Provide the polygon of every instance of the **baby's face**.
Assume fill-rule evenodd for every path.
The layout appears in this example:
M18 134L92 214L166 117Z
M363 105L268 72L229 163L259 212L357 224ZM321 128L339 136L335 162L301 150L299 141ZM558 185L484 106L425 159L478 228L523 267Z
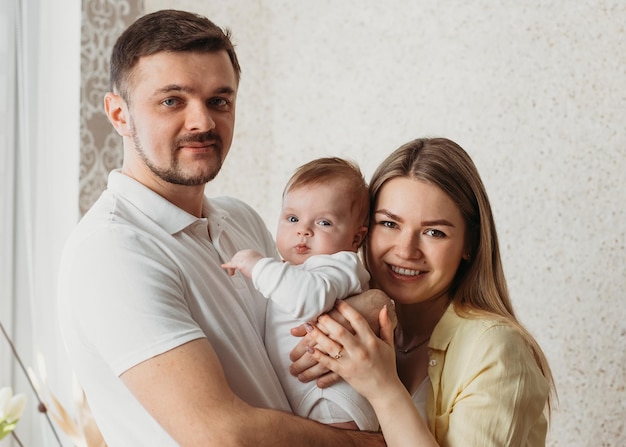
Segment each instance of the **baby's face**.
M365 233L365 227L353 216L351 208L352 201L341 187L333 184L303 186L289 191L284 195L283 205L277 229L277 247L284 260L294 264L301 264L312 255L323 254L331 254L341 251L356 251Z

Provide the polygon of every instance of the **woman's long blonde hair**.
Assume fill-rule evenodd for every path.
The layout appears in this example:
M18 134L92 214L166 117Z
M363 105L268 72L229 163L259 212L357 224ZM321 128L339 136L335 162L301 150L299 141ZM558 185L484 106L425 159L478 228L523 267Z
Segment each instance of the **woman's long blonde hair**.
M532 349L536 362L551 386L552 393L556 396L553 378L547 359L537 342L516 318L511 302L502 266L496 229L487 193L479 174L471 158L458 144L446 138L434 138L430 139L417 139L404 144L383 161L374 174L369 186L370 200L370 216L372 216L380 190L387 181L394 178L403 177L425 181L438 187L448 195L460 209L466 224L466 247L470 259L462 261L450 289L451 301L455 304L455 308L462 316L469 317L478 314L487 315L505 321L518 329ZM548 412L551 407L551 398L548 398ZM363 248L367 250L367 239Z

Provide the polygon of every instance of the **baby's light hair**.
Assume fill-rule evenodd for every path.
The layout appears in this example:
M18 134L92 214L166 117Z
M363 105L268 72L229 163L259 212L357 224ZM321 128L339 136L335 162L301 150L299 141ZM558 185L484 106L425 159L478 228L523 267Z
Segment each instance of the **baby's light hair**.
M290 191L306 186L335 184L343 188L342 193L348 194L351 199L351 204L350 211L364 226L368 226L369 210L369 196L367 184L357 164L351 161L335 157L326 157L313 160L299 167L288 181L283 193L283 197Z

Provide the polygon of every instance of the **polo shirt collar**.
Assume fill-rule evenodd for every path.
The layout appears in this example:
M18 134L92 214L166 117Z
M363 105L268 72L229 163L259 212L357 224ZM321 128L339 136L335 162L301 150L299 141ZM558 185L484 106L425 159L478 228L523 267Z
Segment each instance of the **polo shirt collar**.
M219 237L226 227L225 223L231 215L228 212L218 204L218 201L210 201L205 195L203 209L203 215L207 216L210 238L214 240Z
M108 179L108 189L112 192L128 201L142 213L161 226L164 230L173 235L199 221L204 221L206 226L207 219L197 217L183 210L136 180L122 173L118 168L110 173ZM205 198L204 208L207 208L208 203Z

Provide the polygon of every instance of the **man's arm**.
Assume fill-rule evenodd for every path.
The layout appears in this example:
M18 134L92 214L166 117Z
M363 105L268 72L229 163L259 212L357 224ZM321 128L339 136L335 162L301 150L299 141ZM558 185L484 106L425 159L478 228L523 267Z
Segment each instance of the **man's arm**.
M121 379L146 409L180 445L193 447L210 445L231 446L337 446L385 446L382 435L351 430L341 430L280 411L254 408L239 399L229 388L218 357L206 339L197 339L141 363L123 373Z

